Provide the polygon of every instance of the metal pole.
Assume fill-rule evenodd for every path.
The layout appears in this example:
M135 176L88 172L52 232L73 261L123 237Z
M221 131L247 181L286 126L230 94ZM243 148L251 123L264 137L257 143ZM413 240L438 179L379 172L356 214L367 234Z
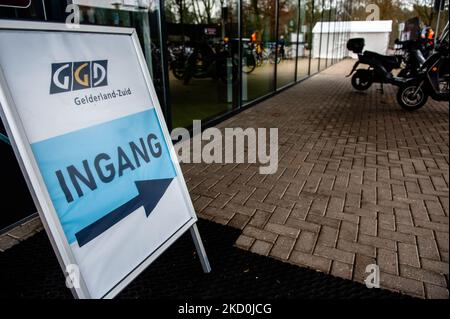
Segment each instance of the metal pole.
M278 61L279 49L278 51L279 43L279 15L279 0L276 0L275 3L275 26L275 38L276 36L275 43L275 57L274 66L275 64L274 73L274 79L273 83L274 87L273 92L277 92L277 87L278 79L277 81L278 72ZM281 60L280 58L280 62L281 64Z
M1 141L11 146L11 143L8 137L1 133L0 134L0 141Z
M298 63L299 45L299 41L300 25L301 21L300 20L301 8L301 4L300 0L298 0L297 3L298 8L297 11L297 28L296 32L297 34L295 60L295 78L294 76L295 84L298 80Z
M42 0L42 5L44 14L44 18L46 22L48 20L47 17L45 2L46 1Z
M437 39L438 39L439 32L440 22L441 11L439 7L439 9L437 19L436 29L435 36L435 42L436 40Z
M205 249L203 245L202 240L200 234L198 230L197 224L194 224L190 229L191 235L195 245L203 270L206 273L210 273L212 269L211 268Z
M159 17L158 21L160 46L161 49L160 56L162 67L162 85L164 100L163 106L167 125L169 130L172 130L173 128L171 103L170 90L169 67L167 58L168 52L167 41L168 37L164 10L165 6L165 0L159 0L159 6L158 11ZM184 43L184 37L183 39L183 45Z

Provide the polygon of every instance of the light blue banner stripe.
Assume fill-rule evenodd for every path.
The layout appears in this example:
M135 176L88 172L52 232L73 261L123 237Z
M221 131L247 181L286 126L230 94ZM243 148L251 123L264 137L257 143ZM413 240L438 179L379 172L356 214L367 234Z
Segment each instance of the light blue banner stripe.
M75 234L138 195L135 182L148 180L174 178L176 174L155 110L153 109L116 120L33 144L32 148L69 243L76 242ZM75 178L84 196L79 197L74 183L69 173L68 166L81 173L86 179L89 175L85 167L85 163L95 182L95 187L94 191L79 179ZM147 163L139 156L139 164L130 145L131 141L141 149L141 138L144 142L151 162ZM99 154L106 154L112 159L99 161L100 172L104 175L108 175L115 170L113 181L103 182L94 163ZM74 202L69 202L61 184L57 177L56 171L60 171L69 190ZM161 157L156 157L151 154L151 150L157 153L157 149L161 149ZM148 135L153 133L156 139L152 139L149 146L147 139Z

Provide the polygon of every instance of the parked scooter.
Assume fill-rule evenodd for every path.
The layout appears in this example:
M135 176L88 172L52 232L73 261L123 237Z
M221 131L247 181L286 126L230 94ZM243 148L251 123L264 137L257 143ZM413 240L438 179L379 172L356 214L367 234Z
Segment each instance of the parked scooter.
M391 56L383 55L370 51L363 51L365 44L364 38L356 38L348 40L347 49L358 55L358 60L355 64L351 72L346 76L349 77L353 74L351 82L353 87L358 90L367 90L374 83L379 83L383 86L383 83L392 83L394 77L392 71L401 67L402 60L402 56ZM360 64L368 65L368 69L357 69Z
M419 72L422 66L426 60L425 55L428 56L431 50L431 47L424 48L420 42L416 40L411 40L403 41L395 40L396 48L396 52L401 52L402 59L403 61L402 65L402 69L396 77L403 78L410 78L416 76Z
M449 25L448 21L440 41L436 46L434 53L425 61L417 75L408 79L399 82L400 86L397 95L397 100L401 107L407 110L412 111L419 109L424 105L429 97L439 101L449 101Z

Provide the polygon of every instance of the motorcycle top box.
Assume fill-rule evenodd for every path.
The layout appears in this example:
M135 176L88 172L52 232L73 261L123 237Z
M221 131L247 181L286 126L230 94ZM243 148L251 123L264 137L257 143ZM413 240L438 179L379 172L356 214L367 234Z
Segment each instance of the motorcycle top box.
M347 49L355 53L355 54L359 54L362 53L365 46L365 39L363 38L354 38L347 41Z

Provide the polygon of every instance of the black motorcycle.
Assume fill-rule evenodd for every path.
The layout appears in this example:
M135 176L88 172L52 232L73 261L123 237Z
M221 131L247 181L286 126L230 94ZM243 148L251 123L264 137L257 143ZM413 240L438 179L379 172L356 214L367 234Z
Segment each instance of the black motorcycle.
M419 109L426 103L428 98L430 97L437 101L449 101L449 28L447 23L440 41L436 46L434 53L426 60L419 71L418 75L405 80L399 80L399 89L397 95L397 100L401 107L407 110L412 111Z
M430 54L431 48L426 48L417 40L411 40L403 41L395 40L396 50L396 54L400 54L403 60L402 69L397 76L401 78L408 78L416 76L419 72L422 66L426 60L425 56L427 56Z
M392 71L401 67L402 57L395 55L393 56L383 55L370 51L363 51L365 44L364 38L356 38L348 40L347 44L347 49L358 55L358 60L351 71L347 76L348 78L353 74L351 82L353 87L358 90L367 90L374 83L392 83L394 78ZM360 64L368 65L368 68L364 69L357 69Z

